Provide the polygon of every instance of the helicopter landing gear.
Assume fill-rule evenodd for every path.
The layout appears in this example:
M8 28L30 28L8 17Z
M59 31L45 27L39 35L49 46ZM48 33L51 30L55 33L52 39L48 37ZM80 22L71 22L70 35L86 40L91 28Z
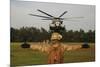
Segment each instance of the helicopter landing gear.
M82 48L90 48L90 47L88 43L84 43L82 46Z
M30 48L30 44L26 43L25 41L22 45L21 43L21 48Z

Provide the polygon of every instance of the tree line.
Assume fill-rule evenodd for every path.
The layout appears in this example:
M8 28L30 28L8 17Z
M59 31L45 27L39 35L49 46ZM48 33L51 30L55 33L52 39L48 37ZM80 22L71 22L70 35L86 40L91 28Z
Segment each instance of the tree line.
M39 29L35 27L23 27L19 29L18 29L11 27L10 30L11 35L10 39L11 37L11 42L22 42L26 41L31 42L41 42L45 40L50 40L51 34L52 32L49 30L48 32L47 30L43 28ZM83 31L85 30L80 29L79 31L67 30L62 31L61 33L63 37L61 41L64 42L95 42L95 29L94 31L90 30L87 32Z

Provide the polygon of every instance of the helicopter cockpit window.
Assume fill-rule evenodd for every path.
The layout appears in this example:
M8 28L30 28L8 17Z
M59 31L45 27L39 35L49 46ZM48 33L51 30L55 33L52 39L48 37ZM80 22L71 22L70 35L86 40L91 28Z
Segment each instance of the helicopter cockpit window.
M50 25L51 27L55 27L55 24L51 23Z
M61 27L65 27L65 25L61 24Z
M60 26L62 24L60 22L56 22L56 26Z

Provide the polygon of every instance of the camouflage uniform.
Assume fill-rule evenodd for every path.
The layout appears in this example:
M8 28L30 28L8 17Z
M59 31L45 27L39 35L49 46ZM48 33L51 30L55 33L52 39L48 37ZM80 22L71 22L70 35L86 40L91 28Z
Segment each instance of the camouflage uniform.
M48 64L61 63L63 63L63 56L64 50L60 43L59 44L59 40L63 37L58 33L53 33L51 37L51 41L52 39L51 43L53 41L55 40L55 42L51 44L50 48L49 49L48 60Z

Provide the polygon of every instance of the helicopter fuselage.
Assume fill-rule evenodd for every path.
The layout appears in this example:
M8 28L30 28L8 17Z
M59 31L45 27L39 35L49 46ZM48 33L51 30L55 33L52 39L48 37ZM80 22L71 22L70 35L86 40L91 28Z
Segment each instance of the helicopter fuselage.
M61 30L64 30L65 28L63 24L63 20L62 22L59 18L55 18L51 21L53 22L50 24L50 30L53 31L57 32Z

